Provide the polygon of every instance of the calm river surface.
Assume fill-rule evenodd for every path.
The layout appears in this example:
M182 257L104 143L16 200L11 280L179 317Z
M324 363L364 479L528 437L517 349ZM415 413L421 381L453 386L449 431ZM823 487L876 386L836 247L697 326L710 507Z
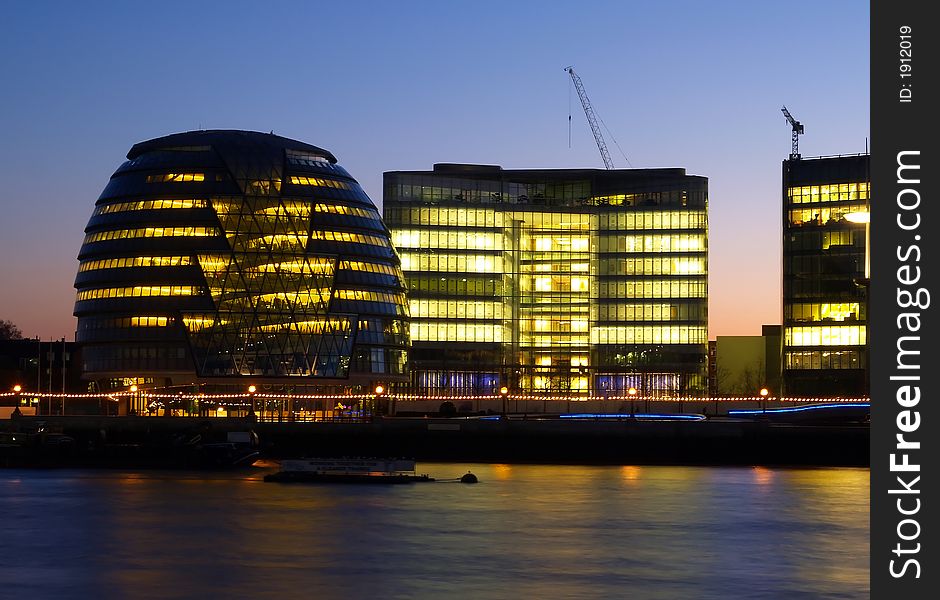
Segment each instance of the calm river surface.
M869 470L605 466L528 466L420 463L417 470L438 478L455 478L472 469L480 484L435 483L389 486L273 484L260 480L271 468L228 473L0 470L0 598L503 598L863 598L869 595Z

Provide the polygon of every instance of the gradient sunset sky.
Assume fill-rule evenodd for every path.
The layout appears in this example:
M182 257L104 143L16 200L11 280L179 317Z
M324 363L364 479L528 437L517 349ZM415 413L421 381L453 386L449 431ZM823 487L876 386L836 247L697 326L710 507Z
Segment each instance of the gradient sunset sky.
M5 80L0 98L0 224L0 318L14 321L26 336L73 339L76 322L72 315L76 258L95 200L134 143L183 130L224 128L268 131L330 149L380 207L382 171L430 169L434 162L496 163L506 168L603 168L603 164L564 66L574 65L597 112L630 162L624 160L606 129L604 133L617 168L680 167L709 178L710 336L760 334L760 325L781 322L781 163L790 152L790 129L779 109L784 103L806 127L799 146L804 157L864 152L869 134L869 6L858 1L722 2L335 2L259 2L62 3L14 1L6 4L0 59ZM571 148L568 144L568 110L571 114Z

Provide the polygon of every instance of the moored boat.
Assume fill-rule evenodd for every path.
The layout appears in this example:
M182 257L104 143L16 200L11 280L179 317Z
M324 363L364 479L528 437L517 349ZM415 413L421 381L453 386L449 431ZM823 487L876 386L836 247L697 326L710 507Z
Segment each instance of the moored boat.
M435 480L426 474L418 475L415 471L415 461L403 459L378 459L356 458L320 459L315 458L285 460L281 461L281 471L264 476L264 482L292 483L299 482L312 483L402 484L420 482L430 482Z

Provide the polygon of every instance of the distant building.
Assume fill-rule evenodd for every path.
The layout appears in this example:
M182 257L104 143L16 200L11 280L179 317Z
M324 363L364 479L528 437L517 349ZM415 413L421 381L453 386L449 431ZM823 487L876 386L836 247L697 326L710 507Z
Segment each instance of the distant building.
M432 171L387 172L384 179L384 217L400 254L409 292L412 344L412 390L422 394L493 394L504 384L515 392L588 395L621 394L634 387L641 394L676 396L706 392L707 298L707 178L687 175L683 169L601 170L592 169L504 170L497 166L437 164Z
M79 255L74 314L78 317L77 340L82 346L83 377L96 382L101 391L124 389L136 381L145 387L200 386L208 390L246 390L249 383L272 390L309 391L371 388L373 382L407 379L408 327L407 303L399 262L379 213L360 186L327 150L271 134L243 131L191 131L135 144L96 202Z
M16 385L20 385L23 390L31 392L78 393L87 391L87 385L81 381L81 357L79 349L74 342L57 340L49 341L40 341L36 339L20 339L18 340L0 340L0 392L8 392Z
M778 396L781 392L780 369L781 352L780 325L763 325L761 336L718 336L715 343L715 380L714 395L756 396L762 388L767 388L771 395Z
M791 159L783 161L783 381L785 394L796 396L860 396L868 394L868 315L867 222L869 210L869 154L809 159Z

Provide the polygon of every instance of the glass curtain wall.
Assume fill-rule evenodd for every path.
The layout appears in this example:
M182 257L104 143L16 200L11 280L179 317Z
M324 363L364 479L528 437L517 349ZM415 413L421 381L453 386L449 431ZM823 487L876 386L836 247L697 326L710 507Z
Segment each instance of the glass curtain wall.
M868 276L866 272L867 233L870 196L868 155L784 161L784 182L783 197L784 213L783 268L784 314L783 365L785 394L804 396L858 396L867 394L867 312Z
M495 393L502 384L517 392L556 395L622 395L632 386L644 394L675 396L703 392L707 334L707 180L685 176L681 170L657 171L504 171L481 166L477 179L435 172L386 173L384 216L400 255L410 295L413 391L424 394Z

